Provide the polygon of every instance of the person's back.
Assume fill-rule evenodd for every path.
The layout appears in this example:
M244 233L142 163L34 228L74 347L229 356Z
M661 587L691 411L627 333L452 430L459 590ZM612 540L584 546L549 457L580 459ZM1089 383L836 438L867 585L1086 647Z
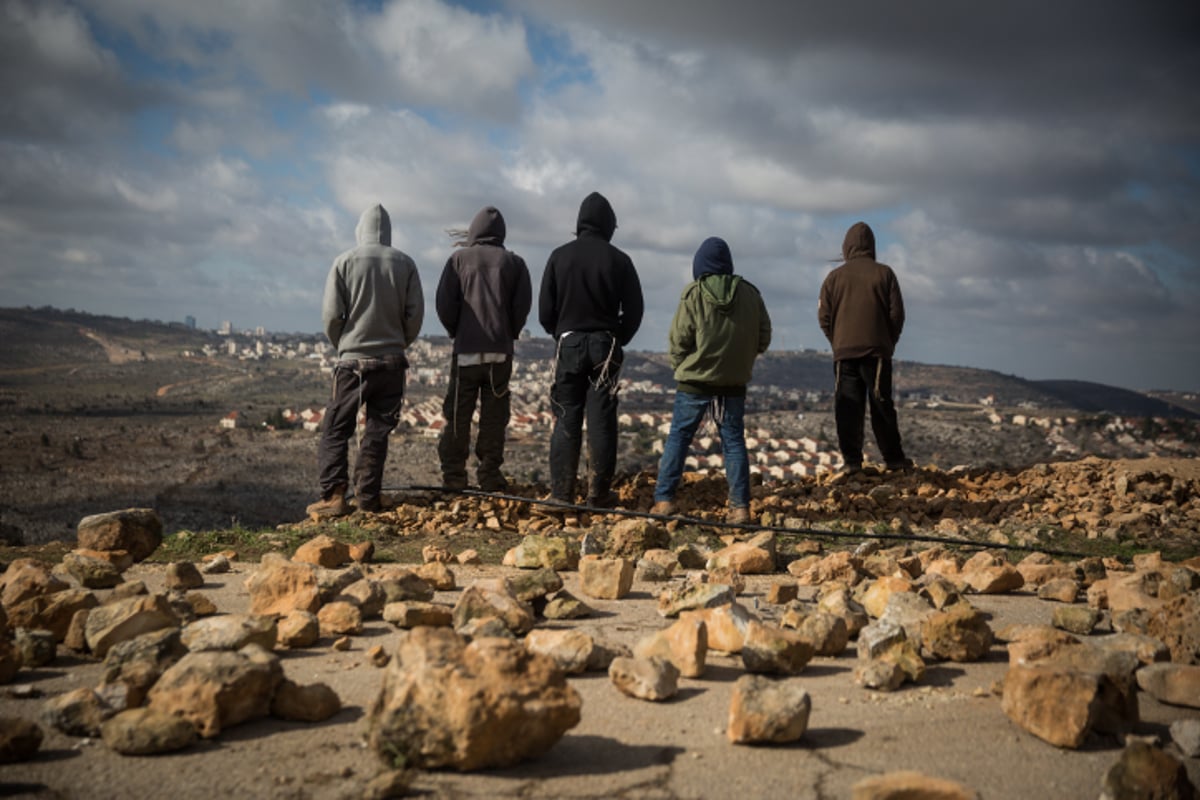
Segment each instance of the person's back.
M843 243L843 255L845 262L826 277L820 293L819 323L830 341L835 359L840 360L872 356L891 358L903 328L905 313L897 279L890 267L875 260L875 241L873 232L866 223L858 222L848 230Z
M677 332L674 325L668 342L676 379L684 389L694 387L699 391L721 395L744 392L757 356L766 349L770 339L770 323L758 289L740 276L731 274L705 274L686 288L681 299L681 309L686 309L693 326L690 335Z
M604 331L614 334L622 346L627 345L639 328L643 312L643 300L638 276L629 256L609 242L616 228L616 217L608 200L598 193L592 193L582 202L578 217L576 239L554 250L548 260L539 297L539 320L546 332L557 339L564 333Z
M391 236L390 219L382 206L376 205L363 212L355 229L357 245L338 256L329 274L324 295L322 314L326 333L342 359L360 359L399 354L418 336L424 312L424 302L416 266L408 255L390 246Z

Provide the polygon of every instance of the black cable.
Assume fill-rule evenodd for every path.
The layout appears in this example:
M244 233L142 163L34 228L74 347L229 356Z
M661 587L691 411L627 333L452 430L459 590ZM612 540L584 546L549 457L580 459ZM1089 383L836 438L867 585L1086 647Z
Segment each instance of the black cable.
M987 549L1003 549L1085 559L1089 554L1025 545L1000 545L933 535L889 533L885 534L844 532L812 528L796 528L763 525L755 523L735 523L702 519L678 515L669 515L618 508L603 508L548 499L530 498L524 496L466 488L458 489L441 486L412 485L403 487L385 487L384 492L433 492L499 500L503 500L596 514L610 514L668 522L675 522L716 528L752 531L768 531L786 535L801 535L860 540L864 539L914 541Z

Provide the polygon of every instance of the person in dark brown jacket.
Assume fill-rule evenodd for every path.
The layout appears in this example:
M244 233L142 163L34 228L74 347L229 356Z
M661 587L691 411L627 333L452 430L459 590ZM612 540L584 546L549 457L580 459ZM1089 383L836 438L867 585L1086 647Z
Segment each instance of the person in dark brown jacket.
M912 466L903 451L892 393L892 357L905 321L904 305L898 281L891 267L876 261L875 236L865 222L856 222L846 233L842 250L844 263L830 272L821 286L818 314L820 326L832 345L835 368L835 420L845 471L854 472L862 468L865 413L869 401L872 430L887 469L904 469Z

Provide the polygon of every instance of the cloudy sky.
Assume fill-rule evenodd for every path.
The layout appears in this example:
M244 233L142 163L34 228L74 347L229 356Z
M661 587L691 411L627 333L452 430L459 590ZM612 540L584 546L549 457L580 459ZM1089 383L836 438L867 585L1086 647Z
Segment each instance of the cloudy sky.
M393 216L394 243L415 258L430 297L451 246L445 229L463 226L482 205L496 204L508 218L509 246L527 259L536 285L550 249L572 238L579 201L593 189L609 196L620 222L614 242L631 254L642 278L649 314L632 348L659 351L696 247L709 234L728 240L738 269L764 291L780 350L826 346L815 319L817 293L849 225L862 218L876 229L880 255L899 275L910 317L897 358L987 368L1031 378L1077 378L1136 388L1200 389L1200 6L1192 0L1121 1L867 2L507 0L498 2L279 0L0 0L0 306L46 305L131 317L299 331L319 331L320 293L333 256L350 245L360 210L381 201ZM425 330L441 334L431 313Z

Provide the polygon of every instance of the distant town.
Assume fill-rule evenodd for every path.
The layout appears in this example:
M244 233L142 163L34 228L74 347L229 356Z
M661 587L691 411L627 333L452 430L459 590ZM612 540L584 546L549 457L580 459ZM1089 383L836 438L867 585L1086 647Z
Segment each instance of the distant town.
M1041 411L1035 402L1023 402L1014 408L1000 408L992 395L973 398L950 398L923 392L898 393L898 404L907 409L953 409L980 418L977 422L996 428L1026 429L1040 434L1057 458L1069 460L1092 450L1087 444L1089 436L1131 454L1195 457L1200 453L1200 430L1195 422L1164 418L1127 418L1113 415L1053 414ZM783 480L815 475L840 468L843 460L831 436L797 436L786 430L773 430L747 419L747 446L752 458L751 471L766 479ZM408 349L410 394L402 414L400 432L437 437L446 423L441 410L444 388L449 382L452 342L446 337L421 337ZM226 321L216 332L223 341L182 354L187 357L228 358L250 361L270 359L304 360L331 374L337 354L322 334L270 334L262 328L238 332ZM510 436L548 436L554 422L548 401L553 372L552 345L548 340L534 340L526 330L519 344L539 355L516 358L511 382L512 406ZM665 366L649 379L627 369L621 388L624 412L619 415L620 429L642 439L653 454L660 453L671 422L670 404L662 400L675 389ZM808 409L827 410L832 404L831 392L788 388L758 380L749 387L756 411L788 411L793 419ZM719 438L702 428L690 451L686 465L693 471L720 471L724 466ZM249 423L275 428L298 428L315 432L320 428L324 407L290 407L281 409L266 422ZM247 425L238 410L232 410L218 422L224 429Z

